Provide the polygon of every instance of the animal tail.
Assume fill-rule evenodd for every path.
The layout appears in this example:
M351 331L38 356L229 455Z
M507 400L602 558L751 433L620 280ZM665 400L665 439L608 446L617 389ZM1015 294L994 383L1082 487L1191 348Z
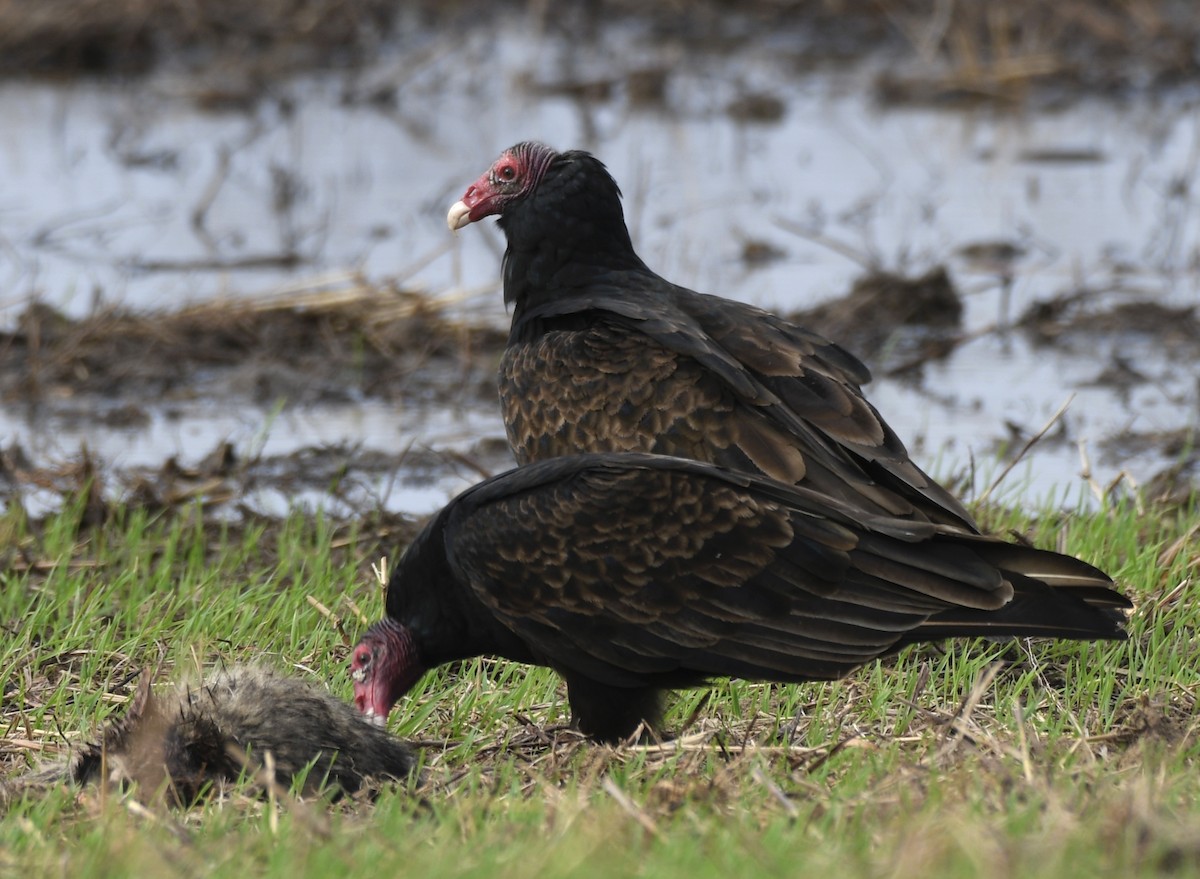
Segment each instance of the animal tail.
M905 639L905 643L934 640L949 637L1042 637L1088 640L1124 640L1127 636L1125 625L1133 606L1129 600L1114 589L1112 579L1102 571L1079 559L1053 552L1008 543L980 540L971 547L985 560L996 566L1013 587L1014 597L1000 609L953 608L932 616Z

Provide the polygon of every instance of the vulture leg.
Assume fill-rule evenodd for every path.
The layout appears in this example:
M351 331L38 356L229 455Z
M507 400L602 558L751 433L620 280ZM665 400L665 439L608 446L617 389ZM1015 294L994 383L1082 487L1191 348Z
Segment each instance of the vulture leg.
M563 675L568 686L568 700L572 710L572 722L584 733L603 743L616 744L626 740L643 722L648 731L657 731L662 729L662 693L654 687L630 688L609 686L583 676L568 673Z

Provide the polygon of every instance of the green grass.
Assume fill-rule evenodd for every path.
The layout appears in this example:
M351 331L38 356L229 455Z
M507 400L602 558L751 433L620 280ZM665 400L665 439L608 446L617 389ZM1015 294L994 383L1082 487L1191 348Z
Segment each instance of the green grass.
M777 686L728 682L678 696L667 720L682 736L676 745L614 749L591 745L568 730L559 681L545 670L483 660L433 673L393 717L393 730L422 745L428 780L367 801L224 796L190 812L148 812L113 792L60 790L14 802L0 821L0 876L346 876L498 877L635 875L695 879L753 874L851 877L1200 875L1200 783L1196 713L1199 661L1196 509L1142 512L1129 502L1099 513L1029 517L995 508L985 511L986 526L1080 555L1111 572L1138 604L1128 644L958 642L912 650L832 684ZM262 658L349 695L346 653L360 626L354 607L375 618L383 598L369 564L407 539L408 529L380 522L336 523L308 516L231 525L203 521L198 511L117 511L98 527L81 524L88 510L82 500L42 523L29 523L13 512L0 520L0 670L4 684L0 754L7 775L87 735L121 708L139 668L162 666L169 677L196 675L197 667ZM344 620L342 628L308 601L311 596Z

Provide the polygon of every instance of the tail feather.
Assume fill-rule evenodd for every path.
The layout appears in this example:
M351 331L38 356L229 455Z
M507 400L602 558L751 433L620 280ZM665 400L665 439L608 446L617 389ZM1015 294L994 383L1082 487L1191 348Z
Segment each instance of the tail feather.
M1080 640L1124 640L1128 637L1124 627L1126 615L1113 609L1102 610L1084 603L1048 608L1044 599L1034 599L1029 596L1017 596L1004 610L983 612L971 610L951 612L933 617L906 635L896 646L939 640L951 637L1038 637Z
M1002 570L1021 574L1041 581L1055 588L1078 588L1111 587L1113 581L1107 574L1090 564L1075 557L1051 551L997 541L990 541L985 544L978 544L974 547L984 559ZM1128 601L1110 589L1104 589L1114 598L1128 606Z
M1014 598L999 610L981 611L968 608L954 608L935 615L909 634L904 643L933 640L954 636L1021 637L1122 640L1127 637L1124 627L1133 604L1113 588L1113 581L1107 574L1084 561L1058 553L1012 544L987 541L973 546L985 560L995 565L1013 586Z

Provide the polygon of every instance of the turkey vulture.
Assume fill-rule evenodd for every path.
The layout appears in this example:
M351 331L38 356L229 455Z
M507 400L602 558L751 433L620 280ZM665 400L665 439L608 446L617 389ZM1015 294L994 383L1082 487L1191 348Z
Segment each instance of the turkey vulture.
M393 705L429 668L484 654L551 667L565 679L573 716L581 730L603 741L623 740L644 721L654 728L660 722L660 690L698 685L719 676L787 682L833 679L908 644L954 636L1043 636L1082 639L1121 639L1128 603L1103 572L1075 558L976 535L955 526L873 515L803 487L694 460L637 453L607 453L555 458L518 468L468 488L432 519L405 552L388 583L385 618L368 629L352 653L351 670L358 709L382 724Z
M599 159L584 151L556 152L540 143L524 142L506 150L449 211L448 224L454 230L494 214L508 241L503 263L504 298L515 306L510 335L500 369L500 397L509 440L520 463L584 452L646 451L707 461L803 485L874 514L959 526L975 533L975 524L963 505L910 461L905 446L861 392L870 371L851 354L814 333L755 307L680 287L655 274L635 253L624 221L619 188Z

